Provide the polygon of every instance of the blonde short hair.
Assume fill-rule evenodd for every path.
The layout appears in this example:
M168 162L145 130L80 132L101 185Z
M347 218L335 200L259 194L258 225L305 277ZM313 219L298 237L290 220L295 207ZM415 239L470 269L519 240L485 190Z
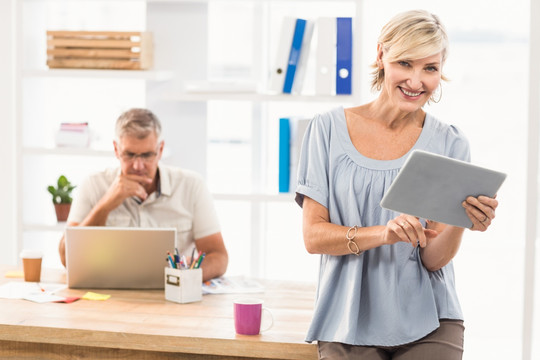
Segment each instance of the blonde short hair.
M391 61L420 59L440 53L442 54L442 61L441 66L445 62L448 51L448 38L446 30L438 16L423 10L413 10L401 13L392 18L382 29L378 41L383 50L386 60ZM384 69L380 69L376 62L371 66L375 69L372 73L372 80L371 84L372 90L381 90L384 79ZM441 78L446 81L447 79L443 74Z

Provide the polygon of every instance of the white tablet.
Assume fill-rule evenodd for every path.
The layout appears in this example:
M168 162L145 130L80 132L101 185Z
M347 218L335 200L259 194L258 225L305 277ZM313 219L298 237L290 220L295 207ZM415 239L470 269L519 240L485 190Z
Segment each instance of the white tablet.
M468 196L477 196L482 195L493 197L496 193L506 178L506 174L440 155L418 150L414 150L408 158L381 201L380 205L384 208L430 220L465 228L469 228L473 225L461 204Z

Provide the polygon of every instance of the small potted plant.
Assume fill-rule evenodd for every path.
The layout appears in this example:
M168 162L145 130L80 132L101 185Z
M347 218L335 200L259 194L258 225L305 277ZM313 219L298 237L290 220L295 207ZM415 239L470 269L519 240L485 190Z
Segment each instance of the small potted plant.
M61 175L58 179L57 186L48 186L48 191L52 196L52 200L55 207L56 214L58 222L66 221L69 213L72 200L71 193L75 186L71 184L65 176Z

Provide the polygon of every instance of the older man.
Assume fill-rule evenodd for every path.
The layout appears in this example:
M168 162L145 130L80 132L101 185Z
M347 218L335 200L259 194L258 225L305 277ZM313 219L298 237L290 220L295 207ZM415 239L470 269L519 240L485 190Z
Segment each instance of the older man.
M119 168L109 169L92 175L80 185L72 206L68 220L68 226L174 227L177 231L177 244L180 252L188 252L194 246L200 251L205 252L206 256L202 265L204 281L225 274L228 262L228 256L222 237L218 220L211 197L202 178L194 172L158 164L163 154L164 142L161 138L161 124L155 115L147 109L131 109L120 115L116 123L116 139L114 143L115 154L120 163ZM59 249L61 260L65 266L65 239L61 238Z

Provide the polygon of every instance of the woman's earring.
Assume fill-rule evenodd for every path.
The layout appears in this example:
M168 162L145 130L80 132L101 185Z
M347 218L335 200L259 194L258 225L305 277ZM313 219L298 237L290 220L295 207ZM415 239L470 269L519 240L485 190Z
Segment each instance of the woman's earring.
M439 103L441 101L442 97L442 86L440 83L438 89L434 92L430 98L431 101L435 103ZM436 98L437 95L437 100Z

